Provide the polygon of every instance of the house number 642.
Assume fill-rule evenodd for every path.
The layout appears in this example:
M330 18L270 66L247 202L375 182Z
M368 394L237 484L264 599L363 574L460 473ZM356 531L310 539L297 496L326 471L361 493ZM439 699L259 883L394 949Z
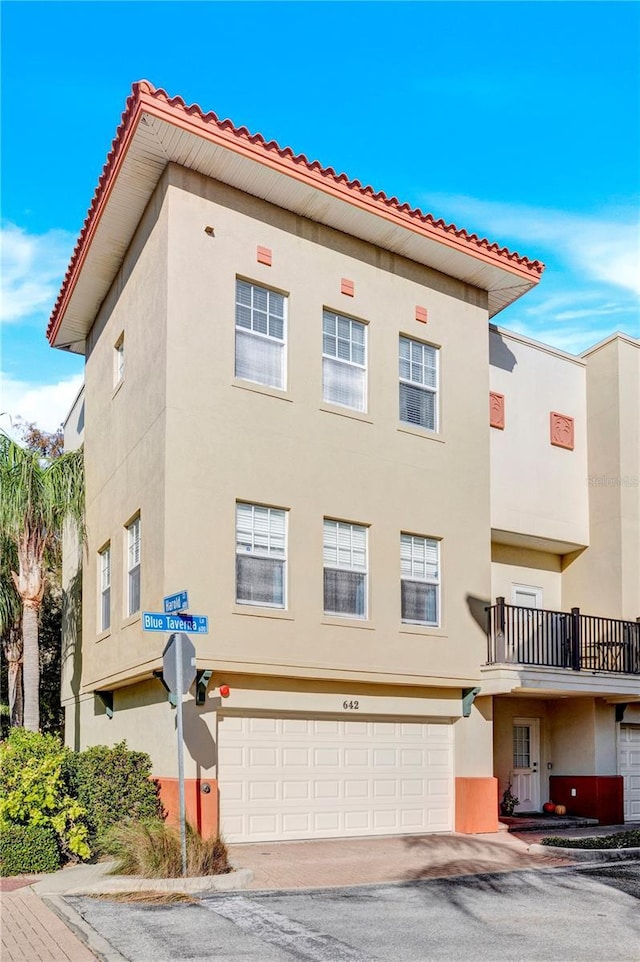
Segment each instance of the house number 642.
M344 700L343 703L343 710L359 710L359 700Z

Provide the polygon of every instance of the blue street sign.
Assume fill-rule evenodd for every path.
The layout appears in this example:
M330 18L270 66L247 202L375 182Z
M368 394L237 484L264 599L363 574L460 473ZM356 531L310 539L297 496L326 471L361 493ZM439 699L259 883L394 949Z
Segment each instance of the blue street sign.
M196 634L208 634L208 617L196 615L172 615L164 613L142 612L142 630L168 633L181 632Z
M169 614L184 612L189 607L188 598L188 592L185 590L163 598L164 613Z

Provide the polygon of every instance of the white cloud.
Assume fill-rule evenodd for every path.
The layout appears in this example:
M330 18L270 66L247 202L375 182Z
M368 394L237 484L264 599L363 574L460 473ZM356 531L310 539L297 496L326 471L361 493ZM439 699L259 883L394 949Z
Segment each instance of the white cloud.
M640 225L637 208L624 208L605 217L590 216L552 209L534 208L524 205L479 200L461 195L436 195L429 198L464 220L465 229L490 233L489 240L504 243L506 237L516 239L516 243L539 244L541 248L552 251L569 266L578 270L587 281L600 281L636 295L640 294ZM526 249L525 254L530 257L545 258L534 251Z
M12 223L4 223L0 231L1 283L0 318L3 323L15 322L35 314L50 313L71 255L76 237L69 232L61 230L50 230L43 234L32 234Z
M83 382L83 374L75 375L52 384L38 384L13 378L2 374L2 397L0 401L0 425L7 433L11 433L11 421L21 418L25 422L35 422L40 428L50 432L56 431L66 417Z

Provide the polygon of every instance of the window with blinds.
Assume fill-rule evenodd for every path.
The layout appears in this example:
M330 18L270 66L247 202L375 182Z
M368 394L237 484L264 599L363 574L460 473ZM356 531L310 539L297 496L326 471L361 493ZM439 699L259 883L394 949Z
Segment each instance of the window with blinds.
M358 618L367 618L367 529L363 526L325 519L324 524L323 554L324 572L324 610L326 614Z
M285 369L286 321L286 299L284 295L238 279L236 283L235 376L239 378L279 389L286 389Z
M140 516L127 526L127 542L128 546L127 557L127 615L131 615L140 610L140 570L141 548L141 537Z
M99 554L98 558L99 566L100 602L99 631L107 631L110 627L110 605L111 583L111 550L109 544Z
M403 622L422 625L435 626L439 625L439 594L440 586L439 563L439 544L437 540L402 533L401 538L401 617Z
M236 506L236 601L240 604L254 605L284 608L286 584L286 510L238 502Z
M366 408L367 379L366 362L366 324L325 310L323 314L323 397L324 401L364 412Z
M399 378L400 420L405 423L418 426L431 431L437 431L438 352L436 348L418 341L401 336L399 346Z

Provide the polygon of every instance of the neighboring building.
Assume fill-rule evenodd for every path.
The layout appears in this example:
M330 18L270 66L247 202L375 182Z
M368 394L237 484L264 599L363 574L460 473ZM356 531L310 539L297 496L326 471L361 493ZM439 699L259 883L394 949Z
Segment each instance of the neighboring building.
M598 563L588 557L609 547L605 535L590 549L590 528L614 518L609 501L591 518L591 432L586 403L597 405L610 366L621 385L616 413L603 406L593 443L613 418L627 436L637 428L638 342L620 336L577 359L489 326L490 318L538 283L543 266L388 198L144 83L135 84L49 325L50 343L86 355L85 391L66 427L77 442L81 402L88 484L81 643L68 617L64 689L68 743L75 747L121 740L148 752L170 808L177 792L174 717L159 679L166 636L143 631L142 612L162 610L162 596L187 588L192 611L210 618L210 633L196 640L198 677L184 711L189 805L205 832L220 826L229 841L497 829L498 793L513 775L534 806L549 795L548 774L586 777L597 802L613 775L621 805L621 764L630 771L627 805L636 818L634 745L640 731L640 600L632 572L638 570L638 489L618 489L616 505L629 514L636 535L618 515L615 537L620 566L597 605ZM576 639L577 615L562 615L566 603L603 616L591 633L588 664ZM638 460L621 435L603 469L619 475L616 454L637 482ZM499 595L507 604L492 605L488 657L483 608Z

